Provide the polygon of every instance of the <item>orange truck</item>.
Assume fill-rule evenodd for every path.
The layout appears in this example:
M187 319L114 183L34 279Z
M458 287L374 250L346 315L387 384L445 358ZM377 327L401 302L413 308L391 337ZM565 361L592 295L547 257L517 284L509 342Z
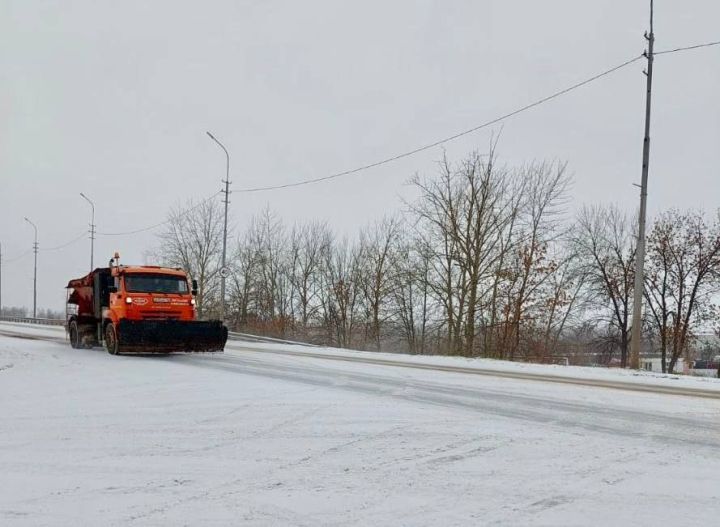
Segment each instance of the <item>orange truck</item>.
M206 352L223 351L228 335L228 330L220 320L197 321L194 296L198 293L195 279L189 285L187 274L179 268L170 268L155 266L133 266L119 265L119 256L117 252L107 268L97 268L84 277L72 280L67 284L66 329L72 348L92 347L103 343L110 354L147 354L181 352Z

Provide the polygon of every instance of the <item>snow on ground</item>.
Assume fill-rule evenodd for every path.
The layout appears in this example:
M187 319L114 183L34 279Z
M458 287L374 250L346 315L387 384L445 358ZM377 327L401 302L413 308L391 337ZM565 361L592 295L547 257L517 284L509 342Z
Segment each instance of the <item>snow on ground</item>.
M629 369L524 363L482 358L469 358L453 356L427 356L380 352L368 352L342 349L271 343L245 343L232 341L227 344L232 349L250 349L274 351L320 354L349 357L360 357L368 359L381 359L393 362L467 368L488 372L507 373L519 373L552 376L560 378L611 381L661 387L666 386L717 391L720 395L720 379L702 376L681 375Z
M2 321L0 324L0 330L3 330L30 335L35 335L59 338L65 338L66 334L64 326L48 325L40 325L25 323L8 322Z
M157 357L112 357L100 349L75 351L65 344L0 337L0 525L660 525L714 525L720 512L720 401L715 400L323 360L233 349L224 354Z
M366 352L326 347L308 346L300 344L284 344L264 342L240 342L230 340L227 349L246 350L260 350L320 354L352 358L381 359L401 363L468 368L480 370L485 372L518 373L551 376L562 378L620 382L661 387L665 386L707 390L720 392L720 379L715 377L669 374L640 370L613 368L571 366L514 362L492 359L439 356L426 356L391 353ZM66 338L63 326L42 326L20 323L0 322L0 330L4 329L29 335L37 335L54 338Z

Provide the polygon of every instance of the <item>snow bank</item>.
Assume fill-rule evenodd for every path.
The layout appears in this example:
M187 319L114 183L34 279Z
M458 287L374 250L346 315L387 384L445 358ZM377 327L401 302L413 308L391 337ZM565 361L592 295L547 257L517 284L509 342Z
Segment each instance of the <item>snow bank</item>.
M413 355L378 352L357 351L334 348L308 347L297 345L266 343L244 343L240 341L228 341L227 350L247 349L302 354L325 355L330 358L337 357L360 358L370 360L380 359L384 361L393 362L400 366L404 364L418 364L441 367L464 368L486 373L514 373L556 377L562 379L572 379L621 382L631 384L640 384L648 386L693 388L720 392L720 379L715 378L665 374L640 370L523 363L481 358L467 358L461 357Z

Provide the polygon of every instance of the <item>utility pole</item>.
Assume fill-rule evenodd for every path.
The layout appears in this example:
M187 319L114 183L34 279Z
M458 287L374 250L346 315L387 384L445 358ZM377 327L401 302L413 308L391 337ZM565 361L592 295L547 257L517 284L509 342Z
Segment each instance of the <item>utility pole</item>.
M34 242L33 246L34 256L34 267L33 290L33 318L37 318L37 265L38 245L37 236L37 227L32 221L25 217L25 221L29 223L34 229Z
M643 53L647 60L647 68L645 72L647 85L646 98L645 125L642 161L642 176L640 190L639 226L636 253L632 329L630 348L630 368L639 369L642 334L642 306L644 287L645 232L646 223L647 188L648 178L650 143L650 133L651 101L654 57L653 0L650 0L650 33L645 32L645 37L648 42L648 49Z
M220 141L207 131L207 135L221 147L225 153L226 157L226 178L221 182L225 183L225 189L221 191L224 193L224 229L223 240L222 257L220 273L221 281L221 320L226 321L226 300L225 296L226 286L226 278L229 273L226 264L227 230L228 219L229 191L230 182L229 177L229 167L230 159L228 151Z
M80 192L81 197L82 197L91 205L92 213L91 211L90 235L90 242L91 240L90 249L90 271L94 270L94 250L95 228L95 219L94 221L95 213L95 209L93 201L88 198L84 193Z
M0 242L0 318L2 315L2 245Z

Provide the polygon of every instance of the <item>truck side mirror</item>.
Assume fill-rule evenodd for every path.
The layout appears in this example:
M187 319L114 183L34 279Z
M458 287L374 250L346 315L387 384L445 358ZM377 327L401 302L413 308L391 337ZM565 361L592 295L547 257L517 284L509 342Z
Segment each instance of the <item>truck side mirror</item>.
M198 285L197 280L193 279L192 282L192 288L191 293L194 297L195 296L198 294Z

